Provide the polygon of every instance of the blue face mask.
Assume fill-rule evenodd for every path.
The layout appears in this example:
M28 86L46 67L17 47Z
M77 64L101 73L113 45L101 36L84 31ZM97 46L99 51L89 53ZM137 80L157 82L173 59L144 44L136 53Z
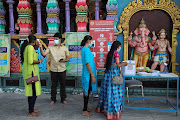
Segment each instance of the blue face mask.
M92 47L93 43L92 41L89 45L89 47Z
M59 40L54 40L55 45L58 45L59 44Z
M119 53L121 49L121 47L118 49L117 50Z

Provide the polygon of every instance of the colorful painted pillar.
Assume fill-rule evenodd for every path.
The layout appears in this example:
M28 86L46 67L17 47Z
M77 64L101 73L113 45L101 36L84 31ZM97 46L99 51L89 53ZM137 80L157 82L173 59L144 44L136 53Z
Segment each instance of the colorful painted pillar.
M42 34L42 28L41 15L41 8L40 3L41 5L42 0L35 0L33 1L37 4L36 8L37 12L37 33L35 34Z
M114 26L115 34L117 32L117 28L116 28L118 20L117 16L117 12L118 8L117 0L108 0L107 4L106 5L107 15L106 20L114 20Z
M6 12L4 7L3 4L2 0L0 0L0 34L4 34L5 32L5 28L6 24L5 17Z
M9 30L11 35L15 34L14 31L15 33L14 24L14 20L13 7L14 1L12 0L7 0L6 3L9 4L9 18L10 26Z
M94 0L95 4L95 20L99 20L99 2L102 0Z
M24 34L27 35L31 34L32 26L32 22L31 17L32 13L32 9L30 5L29 0L19 0L19 3L17 7L18 17L18 18L17 22L20 28L19 36L20 35Z
M88 20L87 15L88 7L86 3L86 0L77 0L77 3L75 7L77 12L76 20L77 28L77 32L87 32L87 26Z
M59 23L60 25L59 14L60 11L59 6L57 0L48 0L47 6L46 7L47 17L46 21L48 28L48 33L55 33L59 32Z
M66 32L70 32L70 11L69 2L71 2L71 0L63 0L65 3L65 9L66 23Z

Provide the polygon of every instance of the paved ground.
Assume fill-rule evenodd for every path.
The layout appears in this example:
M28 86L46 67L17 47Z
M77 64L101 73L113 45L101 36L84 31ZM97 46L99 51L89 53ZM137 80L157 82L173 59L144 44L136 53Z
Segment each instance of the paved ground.
M36 108L39 108L41 110L40 113L41 116L38 118L31 118L27 117L27 98L22 94L24 93L0 93L0 120L104 120L107 118L102 114L97 113L93 112L94 116L92 117L86 117L81 115L81 111L83 106L83 99L81 95L74 95L68 94L67 102L68 100L69 104L67 105L63 105L65 104L60 103L59 97L58 95L58 100L56 104L54 106L50 106L48 105L50 101L50 94L42 94L42 95L38 97L36 104ZM178 117L177 118L175 112L154 111L144 110L125 109L125 111L122 115L121 120L180 120L180 117ZM158 107L165 108L169 108L171 107L164 102L150 101L135 100L131 100L129 104L135 106ZM95 109L98 101L99 100L95 98L94 103L90 104L89 105L90 108ZM174 104L176 99L172 97L170 99ZM180 116L180 112L179 111L179 116ZM159 97L157 98L161 98L163 97Z

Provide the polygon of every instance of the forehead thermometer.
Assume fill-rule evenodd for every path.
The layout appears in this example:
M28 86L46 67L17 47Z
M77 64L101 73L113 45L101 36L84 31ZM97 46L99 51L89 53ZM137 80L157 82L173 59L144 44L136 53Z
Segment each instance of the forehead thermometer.
M41 42L39 41L41 40L37 39L38 42Z

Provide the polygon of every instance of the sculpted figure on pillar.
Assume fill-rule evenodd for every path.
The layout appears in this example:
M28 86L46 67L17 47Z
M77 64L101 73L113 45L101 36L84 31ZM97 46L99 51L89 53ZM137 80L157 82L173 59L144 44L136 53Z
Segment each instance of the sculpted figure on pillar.
M152 59L151 58L151 49L153 44L154 44L157 37L155 36L155 32L152 32L153 34L152 40L149 36L150 31L149 30L146 25L144 20L142 19L140 22L139 27L134 31L135 35L133 38L132 33L133 35L132 31L130 35L128 38L128 42L131 47L133 47L131 54L131 58L129 59L133 60L132 59L136 61L136 67L146 67L148 60Z
M159 63L160 67L160 71L163 72L165 67L167 64L169 60L168 52L168 50L170 54L173 55L174 55L170 46L170 42L166 39L167 32L166 34L166 31L163 29L162 28L158 35L158 39L156 40L155 44L152 48L153 51L154 49L153 60L154 62L151 67L152 70L156 69L156 68Z

